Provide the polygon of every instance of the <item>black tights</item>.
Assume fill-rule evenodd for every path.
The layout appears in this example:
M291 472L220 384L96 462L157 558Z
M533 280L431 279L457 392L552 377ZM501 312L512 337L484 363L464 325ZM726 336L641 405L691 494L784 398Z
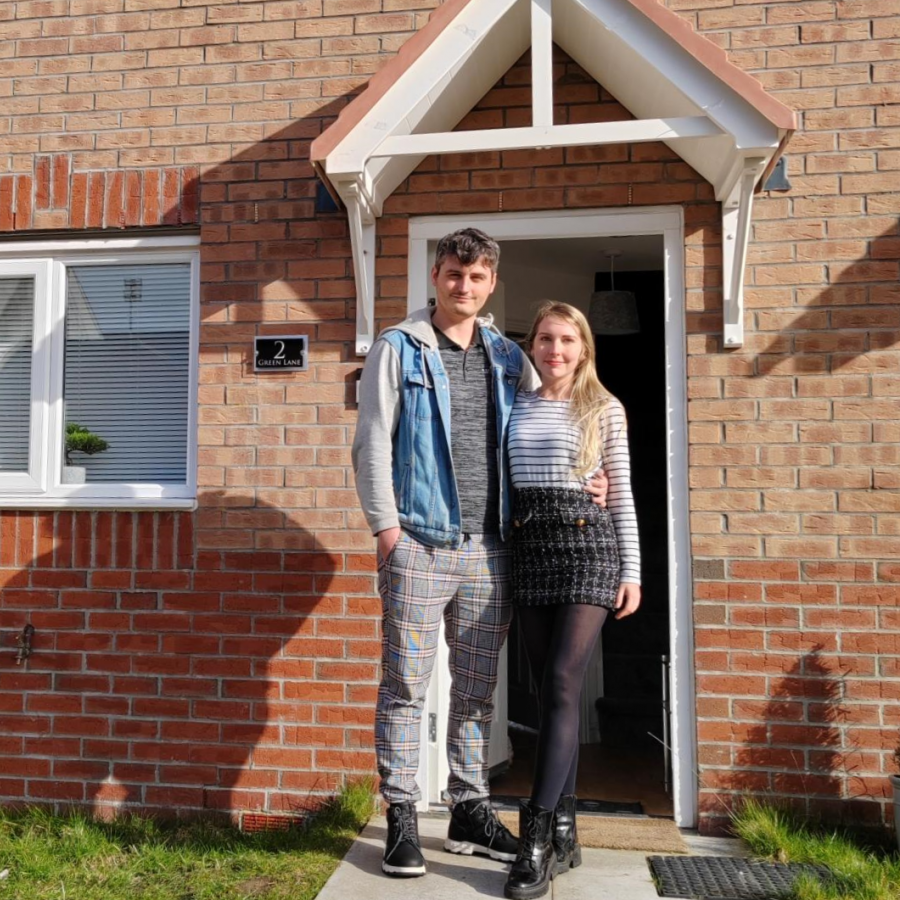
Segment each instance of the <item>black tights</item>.
M519 627L524 640L532 674L539 692L540 724L535 771L531 801L542 808L555 808L561 795L575 793L579 744L579 718L582 681L596 641L608 613L606 608L583 604L572 604L541 607L518 607L517 612Z

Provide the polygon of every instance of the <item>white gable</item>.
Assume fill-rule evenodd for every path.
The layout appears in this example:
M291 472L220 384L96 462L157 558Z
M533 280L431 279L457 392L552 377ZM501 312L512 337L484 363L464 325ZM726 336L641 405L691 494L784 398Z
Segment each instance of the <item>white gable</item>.
M694 32L675 13L650 0L455 0L401 51L313 145L312 161L349 208L358 288L358 352L365 353L373 338L374 222L387 198L429 154L521 148L661 140L712 184L723 205L725 272L726 346L739 346L742 341L740 318L744 264L753 188L775 159L794 126L794 114L768 95L756 81L729 63L720 49ZM575 125L552 124L551 43L555 43L634 114L636 121ZM453 132L456 125L530 47L532 51L533 123L532 127Z

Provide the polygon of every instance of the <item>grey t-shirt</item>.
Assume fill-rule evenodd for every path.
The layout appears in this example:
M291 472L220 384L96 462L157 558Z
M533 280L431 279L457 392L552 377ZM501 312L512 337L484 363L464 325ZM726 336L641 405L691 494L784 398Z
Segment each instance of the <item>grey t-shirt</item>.
M490 362L478 328L471 346L466 350L435 327L441 359L449 381L451 416L451 450L459 495L462 532L491 534L499 532L499 484L496 412Z

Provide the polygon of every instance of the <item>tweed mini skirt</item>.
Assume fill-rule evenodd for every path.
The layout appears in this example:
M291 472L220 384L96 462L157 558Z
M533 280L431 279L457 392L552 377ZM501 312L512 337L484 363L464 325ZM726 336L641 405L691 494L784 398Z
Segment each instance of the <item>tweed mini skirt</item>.
M620 578L619 552L615 530L609 511L594 504L587 493L579 489L530 487L515 491L513 518L513 566L514 604L520 606L540 606L566 604L588 604L614 609Z

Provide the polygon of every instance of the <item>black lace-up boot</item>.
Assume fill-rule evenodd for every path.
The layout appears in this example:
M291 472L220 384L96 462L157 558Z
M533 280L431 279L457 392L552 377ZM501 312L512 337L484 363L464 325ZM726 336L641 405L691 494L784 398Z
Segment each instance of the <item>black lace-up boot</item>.
M387 815L388 830L382 868L385 874L395 877L415 877L426 874L425 861L421 851L418 830L416 809L413 802L390 804Z
M532 900L547 893L550 882L556 873L556 856L552 843L554 810L537 806L528 801L522 801L520 808L520 837L517 857L511 868L503 894L511 900Z
M581 849L577 839L576 808L576 795L562 795L555 811L553 839L553 844L556 856L558 874L581 865L582 860Z
M469 855L476 853L486 855L495 860L510 862L516 859L517 841L505 826L499 820L488 798L477 798L457 803L453 809L447 838L444 844L445 849L454 853Z

